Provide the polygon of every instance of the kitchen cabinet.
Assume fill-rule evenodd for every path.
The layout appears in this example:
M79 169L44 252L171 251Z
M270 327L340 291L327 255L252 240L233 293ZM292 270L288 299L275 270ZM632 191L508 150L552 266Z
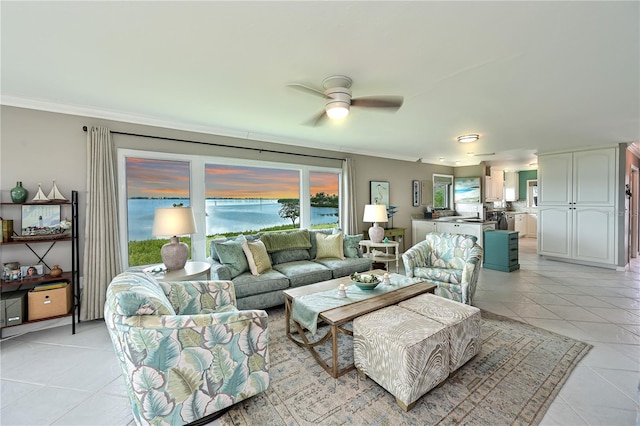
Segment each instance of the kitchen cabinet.
M490 176L485 176L485 201L488 202L502 201L504 197L503 190L504 192L504 177L502 169L491 167L490 170Z
M476 237L479 245L483 246L483 232L486 230L491 230L495 229L495 223L475 223L447 221L412 219L412 244L414 245L424 240L427 233L432 232L460 234L471 235Z
M514 230L517 231L520 238L526 236L527 232L527 215L524 213L518 213L516 214L515 215Z
M526 229L526 233L528 237L537 238L537 214L535 213L529 213L525 215Z
M490 230L495 229L495 223L486 224L480 223L450 222L436 222L436 232L469 235L475 236L477 239L477 243L484 248L484 243L483 232L486 230Z
M436 222L429 220L412 219L412 244L414 245L419 242L425 240L426 234L432 232L436 232Z
M615 264L615 250L617 238L615 232L616 222L617 166L618 148L614 147L559 154L539 155L538 185L539 189L538 225L539 229L538 254L567 259L607 264Z
M505 201L513 202L518 200L519 190L519 176L517 172L504 172L504 197Z

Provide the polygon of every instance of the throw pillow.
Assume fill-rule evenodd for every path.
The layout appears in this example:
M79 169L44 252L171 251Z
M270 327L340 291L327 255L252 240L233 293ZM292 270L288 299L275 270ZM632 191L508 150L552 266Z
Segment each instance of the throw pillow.
M311 246L309 235L309 231L305 229L299 229L301 230L281 231L275 231L267 232L261 235L261 239L265 245L266 249L270 253L283 250L296 249L309 249Z
M318 233L316 237L317 248L316 259L333 258L344 259L343 246L343 235L341 231L340 233L329 235Z
M234 240L215 243L215 248L222 264L228 267L231 273L231 279L250 269L242 246L242 242L247 240L244 236L240 235Z
M253 275L259 275L263 273L272 269L270 259L265 246L263 242L259 240L247 243L249 249L252 256L253 261L256 267L256 273Z
M363 235L359 234L357 235L345 235L343 239L343 248L345 257L350 258L356 258L361 257L361 249L359 243L362 239Z

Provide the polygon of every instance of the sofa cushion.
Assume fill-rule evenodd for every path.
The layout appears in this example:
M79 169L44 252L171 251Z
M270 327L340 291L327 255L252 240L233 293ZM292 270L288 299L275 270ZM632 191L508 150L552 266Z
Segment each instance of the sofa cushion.
M240 235L234 240L230 240L214 243L216 251L219 257L221 263L228 267L231 273L231 278L235 277L244 272L249 270L249 267L246 256L242 247L242 241L246 241L244 236Z
M309 253L310 259L314 259L316 258L317 250L317 240L316 235L318 234L322 234L326 235L331 234L333 233L334 229L329 228L327 229L321 229L309 231L310 237L311 246L309 249Z
M343 236L342 232L339 232L331 235L320 234L316 234L317 251L316 255L316 259L333 258L344 259L343 246Z
M276 291L285 289L289 287L289 282L288 278L278 271L270 269L258 276L252 275L249 271L239 275L232 280L234 286L237 300L248 296Z
M217 252L216 247L216 243L219 243L229 241L235 241L237 237L231 237L227 238L220 238L212 240L209 247L210 252L210 256L214 261L220 262L220 258ZM245 239L249 242L255 241L259 239L259 234L252 234L250 235L244 235Z
M320 263L309 261L296 261L282 264L274 265L273 268L280 272L289 279L291 287L296 287L328 280L332 278L332 271Z
M309 250L305 249L290 249L271 253L271 257L274 265L293 261L304 260L309 260Z
M369 258L360 258L330 259L319 259L315 261L325 266L331 270L333 278L338 278L350 275L355 272L363 272L371 270L372 263Z
M267 232L261 235L261 239L265 245L267 252L271 253L283 250L298 249L309 249L311 246L308 229L300 229L299 230L285 231L279 231Z
M343 248L344 256L348 258L355 258L362 257L361 248L359 244L363 237L361 233L356 235L344 235L343 240Z
M107 289L108 294L107 298L111 311L119 315L129 316L138 315L176 315L175 311L162 289L154 279L141 272L125 272L114 277Z
M257 276L271 269L271 261L264 245L261 240L250 242L245 241L242 243L242 247L248 262L249 268L252 274Z

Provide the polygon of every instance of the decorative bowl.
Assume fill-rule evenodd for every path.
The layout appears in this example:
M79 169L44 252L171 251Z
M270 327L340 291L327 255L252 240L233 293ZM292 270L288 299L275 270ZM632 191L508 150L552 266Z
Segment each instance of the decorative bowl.
M350 276L351 281L359 288L362 290L373 290L381 282L380 277L374 274L361 274L355 273Z

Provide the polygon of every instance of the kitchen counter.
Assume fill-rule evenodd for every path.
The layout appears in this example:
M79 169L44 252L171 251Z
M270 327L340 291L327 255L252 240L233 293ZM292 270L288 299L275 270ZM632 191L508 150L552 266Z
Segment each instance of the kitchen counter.
M458 234L472 235L476 237L479 245L483 246L483 234L485 230L491 230L496 228L496 221L481 220L476 217L450 216L442 218L430 219L416 217L412 218L412 245L425 239L427 233L432 232L444 232Z

